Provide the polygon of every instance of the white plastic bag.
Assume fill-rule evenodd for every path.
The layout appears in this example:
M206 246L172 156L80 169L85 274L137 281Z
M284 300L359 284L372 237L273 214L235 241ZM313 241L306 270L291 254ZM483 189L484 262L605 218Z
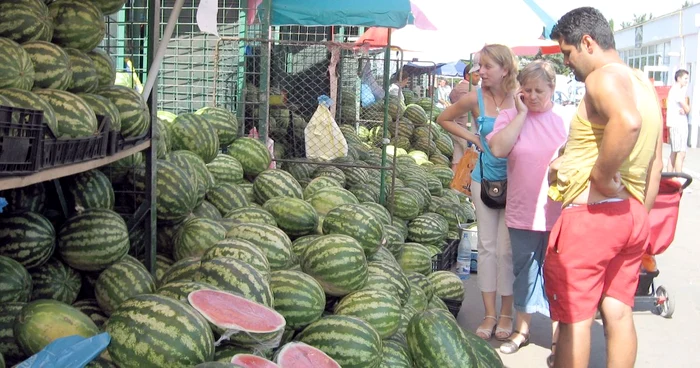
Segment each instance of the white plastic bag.
M305 139L306 157L309 159L328 161L335 158L347 156L348 149L348 145L345 138L330 112L329 108L334 102L327 96L323 95L318 98L319 106L305 129Z

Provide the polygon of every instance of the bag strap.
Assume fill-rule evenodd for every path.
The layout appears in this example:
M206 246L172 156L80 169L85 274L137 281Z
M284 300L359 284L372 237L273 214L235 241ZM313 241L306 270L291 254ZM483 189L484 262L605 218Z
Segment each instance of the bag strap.
M483 162L482 158L483 152L480 152L479 155L480 171L480 175L483 181L484 178L483 169Z

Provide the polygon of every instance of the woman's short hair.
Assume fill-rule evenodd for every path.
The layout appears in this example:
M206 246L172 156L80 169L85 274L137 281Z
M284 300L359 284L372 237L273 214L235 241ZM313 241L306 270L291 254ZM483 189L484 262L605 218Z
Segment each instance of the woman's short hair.
M546 82L550 87L554 89L556 84L556 71L553 64L549 61L540 59L529 63L521 70L518 76L518 82L522 85L531 80L540 80Z
M507 73L502 82L503 83L502 87L507 91L514 91L517 87L517 81L518 61L516 56L510 48L504 45L496 44L486 45L481 51L480 50L482 61L484 56L496 63L507 72Z

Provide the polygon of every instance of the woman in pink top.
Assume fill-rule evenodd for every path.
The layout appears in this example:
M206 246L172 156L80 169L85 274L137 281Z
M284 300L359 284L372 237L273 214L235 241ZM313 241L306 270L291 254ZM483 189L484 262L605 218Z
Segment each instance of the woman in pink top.
M529 343L529 330L532 314L537 313L549 316L549 304L545 294L542 268L550 232L561 211L561 206L548 198L548 166L565 143L567 136L566 125L552 101L556 75L553 66L548 61L538 60L527 65L517 77L521 87L514 97L516 108L502 111L496 120L493 132L487 137L489 146L495 157L507 158L507 170L508 186L505 222L509 229L512 249L514 279L514 306L517 312L514 333L500 348L501 352L511 354ZM553 342L556 334L556 323L553 327Z

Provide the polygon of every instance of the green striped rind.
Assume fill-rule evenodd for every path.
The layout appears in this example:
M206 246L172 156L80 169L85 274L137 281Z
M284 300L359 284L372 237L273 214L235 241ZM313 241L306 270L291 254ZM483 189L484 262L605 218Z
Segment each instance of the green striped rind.
M7 38L0 38L0 88L17 88L23 90L30 90L34 83L35 74L33 62L29 54L17 43ZM0 18L2 13L3 14L0 10ZM4 23L0 21L0 25ZM3 6L0 3L0 8Z
M228 154L219 153L210 163L205 165L214 178L216 183L232 183L236 184L242 182L244 178L243 168L240 162Z
M164 158L171 150L171 142L169 132L166 126L164 121L158 118L154 121L155 123L152 140L154 140L156 147L156 154L157 158Z
M107 320L107 316L105 316L96 299L84 299L75 302L71 305L91 318L98 328L102 328L104 324Z
M429 301L429 299L425 292L419 287L411 283L410 290L410 295L406 305L417 311L421 312L427 309Z
M246 198L251 205L256 205L255 200L255 195L253 187L253 183L245 181L239 184L239 186L244 190Z
M214 337L207 321L193 308L172 298L159 295L139 295L124 302L116 312L112 314L106 325L106 330L111 336L111 342L108 348L111 358L120 368L132 368L189 367L214 359ZM144 336L149 336L149 343L139 343Z
M156 255L155 273L155 277L156 285L159 285L163 275L174 263L175 261L161 254Z
M4 191L0 191L0 195L7 200L8 204L3 210L4 213L23 212L27 211L34 212L42 212L44 208L44 204L46 197L45 188L43 182L41 182L36 184Z
M404 220L412 220L421 214L423 206L419 199L421 195L418 191L412 188L402 187L398 187L394 189L393 194L390 198L390 202L386 205L394 207L387 207L393 210L393 215L397 218Z
M398 328L402 311L400 302L396 296L389 292L377 290L360 290L347 295L336 305L334 313L337 315L344 315L357 317L369 323L379 334L381 338L385 338L395 333Z
M217 133L220 145L225 146L232 144L238 135L239 125L235 114L225 109L217 107L205 107L196 111L195 114L203 116L213 126Z
M187 302L187 297L192 291L201 290L219 290L218 288L205 283L189 281L174 281L158 288L155 293L159 295L166 296L183 302Z
M113 211L105 209L89 209L82 213L68 219L59 230L57 237L58 252L62 258L69 266L82 271L97 271L102 270L119 261L127 252L129 248L129 240L127 227L122 217Z
M74 213L79 210L95 208L110 209L114 209L115 197L112 184L107 176L99 170L92 170L74 175L66 179L64 188L67 188L69 210Z
M184 150L179 150L167 154L164 159L182 169L193 179L197 186L197 205L199 205L204 199L208 190L214 186L214 179L210 172L207 169L202 159L192 152Z
M173 250L173 240L176 233L180 225L186 220L182 220L177 222L157 222L156 247L157 254L165 255L167 257L171 259L174 257L172 256Z
M368 272L370 276L378 275L388 280L388 284L384 290L390 286L394 290L402 305L406 304L410 296L411 287L410 286L409 281L398 266L394 264L383 262L368 262Z
M382 342L378 333L370 324L356 317L331 315L323 318L313 323L303 330L297 339L321 350L332 358L344 368L378 368L382 359Z
M98 77L92 59L83 52L76 49L68 48L64 50L68 55L70 60L71 78L68 89L71 93L91 93L96 91L98 87Z
M411 221L408 226L409 233L408 234L408 241L424 244L434 244L441 243L445 240L449 227L448 222L440 215L433 213L424 213Z
M429 174L425 176L426 180L428 183L428 188L432 196L441 196L443 188L442 183L437 177L431 174Z
M418 287L425 293L427 298L430 299L432 298L434 293L434 289L429 277L420 273L414 272L407 272L406 276L411 284Z
M320 283L327 294L334 296L343 296L360 289L364 286L368 276L367 263L363 249L359 242L347 235L335 234L320 237L316 239L303 250L300 263L303 271L313 277Z
M105 50L96 48L86 54L93 60L98 78L98 87L104 87L114 85L116 77L116 70L114 61L110 55Z
M270 273L270 267L266 256L260 248L254 244L246 240L232 238L228 238L217 243L206 251L202 257L202 261L206 261L221 257L228 257L240 260L256 269L268 280Z
M462 330L464 346L464 349L470 349L475 359L475 368L503 368L504 364L498 352L487 342L472 332L466 330Z
M0 4L0 37L6 37L20 43L37 40L46 41L51 41L53 30L53 24L46 5L40 0L3 0Z
M256 178L253 184L253 187L257 203L262 205L270 199L276 197L284 197L297 198L301 199L303 196L303 189L296 179L285 171L278 169L269 169L260 173Z
M30 275L26 269L21 264L14 260L4 256L0 256L0 303L11 302L29 302L32 291L32 280Z
M451 162L450 158L440 153L435 153L430 155L430 161L433 165L430 167L434 166L438 166L446 168L450 168L451 164Z
M92 137L96 132L98 128L98 124L95 113L83 99L76 95L69 92L53 89L44 89L40 90L34 90L36 94L52 106L57 120L58 130L58 136L62 138L79 138Z
M45 41L30 41L22 44L22 47L29 55L33 63L35 75L34 78L34 89L51 89L66 90L70 84L71 80L70 59L67 53L61 47Z
M429 301L427 309L437 309L447 311L449 312L449 309L443 300L436 296L433 296Z
M459 223L464 223L475 220L474 212L470 210L470 204L454 203L450 201L446 201L435 209L435 212L443 216L447 220L448 224L449 230L458 232L459 228L458 227ZM459 218L459 222L458 224L457 218Z
M427 275L432 272L432 259L429 249L422 245L417 243L405 243L396 258L404 272L415 272Z
M453 273L448 271L438 271L428 275L427 277L432 286L434 295L444 300L459 301L463 300L465 291L461 279Z
M217 221L209 219L195 217L185 221L179 228L173 240L174 242L173 254L175 260L179 260L190 257L202 256L209 248L225 238L226 234L226 230Z
M384 234L383 225L376 217L373 212L362 205L358 204L345 204L337 207L328 212L323 221L323 234L342 234L354 237L362 246L366 255L373 255L386 240Z
M213 204L219 211L222 216L224 216L236 209L247 207L249 204L247 197L244 190L240 185L231 183L218 183L211 188L206 194L206 200Z
M405 237L401 229L396 225L384 225L384 228L387 241L386 246L392 253L395 257L405 241Z
M454 175L453 171L449 167L439 166L434 166L429 169L429 172L440 180L444 188L449 188Z
M332 186L331 187L327 187L317 190L309 197L305 197L308 202L315 208L319 215L325 216L328 212L334 208L344 204L357 204L359 203L354 194L344 188ZM328 180L334 180L327 178L322 178Z
M349 187L351 186L364 184L369 181L369 174L367 169L359 167L342 167L341 170L343 171L346 180L345 185Z
M262 250L269 262L271 271L282 270L287 268L290 264L292 259L291 248L291 241L287 235L280 229L270 225L251 223L242 223L232 227L227 233L227 237L246 240L256 245Z
M117 12L123 8L127 0L92 0L92 2L104 15L108 15L113 14Z
M68 304L73 303L77 298L82 285L81 275L76 271L66 265L57 258L53 258L39 267L31 270L30 274L32 278L33 289L32 292L32 300L43 299L53 299Z
M312 175L315 168L313 164L307 163L289 163L285 165L285 171L287 171L299 181L311 179L311 175Z
M118 368L112 361L107 359L100 356L98 356L98 357L89 363L84 367L88 368Z
M161 221L176 222L181 221L189 215L196 205L196 185L188 175L181 169L172 163L162 160L156 160L157 171L156 182L156 198L157 218ZM145 189L145 171L142 166L136 172L137 191Z
M255 177L269 167L271 162L271 156L265 145L260 141L256 139L246 137L242 137L235 140L228 148L229 154L240 162L243 168L245 175L249 177Z
M52 42L65 47L74 48L86 52L95 48L103 39L105 35L105 24L102 13L97 7L90 2L86 2L82 0L57 0L49 4L49 13L53 19L54 27Z
M215 128L203 117L198 115L187 113L178 116L170 127L169 132L171 138L172 150L188 150L193 152L203 159L205 163L210 163L217 156L219 148L219 140Z
M14 327L14 334L18 344L28 355L36 354L55 339L66 336L77 335L88 338L98 334L99 330L93 321L86 315L70 305L54 300L43 299L31 302L24 307L17 317Z
M327 188L342 188L338 181L330 177L326 176L321 176L311 180L304 189L303 194L303 198L307 199L307 200L313 197L315 193L322 189Z
M325 307L326 301L325 295L322 287L314 278L300 271L283 270L272 272L270 280L270 287L274 295L274 309L284 316L288 328L299 329L304 327L320 319Z
M346 184L346 178L344 172L340 169L334 166L320 166L313 172L313 178L323 177L324 176L329 177L333 179L339 183L344 188Z
M24 302L4 302L0 304L0 352L4 357L8 366L11 366L22 361L27 358L27 356L18 345L14 335L13 327L16 319L22 309L27 304Z
M380 222L385 225L391 225L391 216L388 210L383 206L375 202L368 201L370 202L363 202L362 205L366 208L371 211Z
M143 294L152 294L155 290L155 282L152 276L144 266L135 262L121 261L109 267L100 274L95 285L95 296L100 306L106 315L110 315L126 300L136 295Z
M193 210L193 215L201 218L205 218L214 220L218 221L222 219L221 213L219 211L214 205L209 202L205 200L198 206Z
M32 212L21 212L0 217L0 255L12 258L26 268L29 269L40 266L48 260L53 252L55 247L55 231L53 226L47 218L40 214Z
M221 257L210 260L203 261L199 270L195 276L195 281L212 285L219 288L224 291L238 294L248 299L264 305L270 307L274 306L274 297L265 276L260 271L240 260L230 257Z
M315 240L323 235L319 235L316 234L312 235L303 236L298 238L293 241L291 246L292 252L296 258L300 259L303 253L303 250Z
M383 246L378 249L378 251L371 256L367 257L369 262L374 262L374 261L393 264L398 267L398 263L392 253L385 247Z
M379 187L372 184L365 184L363 185L353 186L348 189L355 195L359 202L363 203L370 202L379 202L380 192Z
M121 123L121 133L124 138L137 137L142 135L147 132L150 127L150 114L148 106L142 96L134 90L128 87L112 85L102 85L100 81L100 86L96 93L110 100L116 106L119 111Z
M277 223L274 216L269 212L262 208L251 206L243 207L232 210L225 215L225 218L239 221L241 223L254 223L271 225L276 227Z
M195 276L201 265L201 259L198 257L193 257L191 258L183 259L174 263L163 275L160 280L160 284L163 285L177 281L194 281Z
M461 330L456 321L443 311L429 310L414 316L409 323L406 335L408 342L409 350L415 366L430 368L441 368L451 366L456 362L465 367L472 367L475 363L475 356L466 348Z
M379 368L412 368L413 366L408 348L396 341L390 340L384 340L383 345L382 362Z
M96 115L102 115L110 118L110 130L119 132L121 128L121 116L115 104L105 97L96 94L88 93L79 93L78 96L82 98L92 109Z
M263 209L269 212L275 219L278 227L290 236L295 237L312 234L317 228L319 219L318 214L312 205L301 199L284 197L275 197L265 202Z

